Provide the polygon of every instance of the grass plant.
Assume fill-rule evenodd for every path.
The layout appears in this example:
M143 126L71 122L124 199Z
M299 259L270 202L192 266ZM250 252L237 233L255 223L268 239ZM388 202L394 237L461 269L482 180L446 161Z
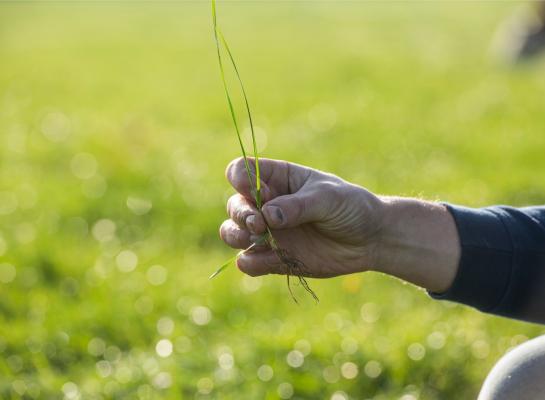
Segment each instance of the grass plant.
M217 23L216 0L211 0L213 30L216 46L218 60L221 77L229 109L242 155L254 202L260 212L263 205L261 194L261 181L259 163L259 157L253 120L247 94L238 68L230 48L226 40ZM251 133L254 168L255 174L252 173L246 149L241 136L240 127L233 102L226 79L224 64L221 51L222 45L234 70L242 95ZM309 273L303 262L294 257L286 250L280 247L272 234L270 227L267 226L266 232L259 240L259 242L266 243L276 254L286 268L286 276L288 289L294 301L297 303L297 299L292 290L290 282L290 276L296 276L301 286L318 302L319 298L316 294L310 287L303 275ZM231 265L235 263L238 256L244 252L252 250L256 244L254 243L246 249L240 252L234 257L230 259L223 264L211 275L209 279L213 278ZM255 181L251 178L254 174Z
M221 170L238 153L233 132L217 133L232 128L221 86L211 28L210 2L95 2L46 5L41 2L0 2L0 323L0 399L137 399L182 400L200 398L277 400L281 394L299 400L342 398L383 400L409 398L432 400L475 399L489 370L506 351L525 340L545 333L545 327L483 314L471 308L430 299L422 290L374 272L309 282L320 297L320 307L295 308L282 279L252 278L231 269L211 282L207 272L236 254L217 239L217 225L226 212L221 200L228 190ZM510 2L218 2L218 21L233 51L250 100L259 145L261 127L269 139L259 154L325 169L379 193L426 197L468 206L545 204L545 189L540 171L545 170L544 63L509 69L488 64L484 55L496 26L515 9ZM222 54L244 137L246 116L227 53ZM144 198L152 206L145 214L128 206L128 197ZM295 367L287 362L296 350L304 355L303 364ZM132 272L120 255L128 252L137 263ZM342 370L357 365L358 377L347 379ZM163 350L169 340L174 348L168 357Z

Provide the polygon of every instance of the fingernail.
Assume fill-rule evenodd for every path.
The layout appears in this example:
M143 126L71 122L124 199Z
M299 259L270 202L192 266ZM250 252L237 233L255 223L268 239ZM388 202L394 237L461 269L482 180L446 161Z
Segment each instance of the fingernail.
M266 245L267 241L266 242L266 237L267 236L254 234L249 237L251 243L255 244L257 246L262 246Z
M251 231L249 232L255 233L255 215L249 215L246 219L246 221L245 221L247 228Z
M279 226L283 224L284 220L284 216L281 209L279 207L273 206L267 206L267 212L269 216L269 218L273 224L274 225Z
M250 235L250 242L254 245L255 245L252 249L252 251L255 247L260 245L259 240L260 242L260 236L256 235Z

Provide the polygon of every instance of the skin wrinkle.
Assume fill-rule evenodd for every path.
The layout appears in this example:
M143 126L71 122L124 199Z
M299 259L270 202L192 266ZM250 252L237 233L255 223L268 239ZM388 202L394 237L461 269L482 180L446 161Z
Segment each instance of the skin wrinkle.
M290 268L297 268L297 270L293 271L295 275L298 275L301 283L313 296L317 300L316 296L308 286L307 284L300 276L302 272L299 272L300 267L304 264L295 259L291 259L286 251L282 249L278 249L274 251L278 257L275 258L275 262L279 260L276 259L281 258L283 264L293 266ZM277 208L275 212L278 218L281 226L285 222L280 208ZM288 194L290 194L289 185L290 177L290 173L289 168L286 167L288 177L287 181L288 185ZM266 260L265 261L266 265L270 268L271 264ZM289 269L287 269L286 272L290 273ZM289 167L289 163L285 166ZM289 285L289 279L288 281L288 287ZM310 275L313 273L309 273Z
M316 215L317 219L324 218L331 211L339 211L338 199L342 199L340 187L343 181L333 175L320 173L323 177L321 182L316 171L299 166L295 169L288 163L283 163L285 176L285 181L290 190L294 190L301 195L303 201L296 203L299 208L296 214L296 218L301 216L308 212L308 207L312 207L307 203L317 198L322 204L316 209L321 210L320 215ZM319 275L330 276L334 276L333 266L329 265L325 266L320 263ZM359 257L355 253L359 250L356 245L345 254L350 260L350 264L354 264L353 260ZM339 254L343 251L336 246L334 240L331 240L329 246L332 247L333 254ZM354 218L349 213L342 217L340 224L345 223ZM285 245L281 233L273 232L274 236L278 237L281 246ZM329 226L330 236L337 231L342 231L335 226ZM305 235L308 236L309 228L315 233L310 224L308 229L304 228ZM270 260L267 260L267 266L278 265L278 261L275 257L276 264L271 264ZM342 273L350 273L349 268L342 268ZM301 247L307 247L300 244L296 251ZM312 189L312 184L316 184L316 188ZM308 250L312 253L312 248Z
M280 206L286 219L281 226L272 225L272 234L280 249L294 257L292 267L297 269L304 265L303 275L321 278L372 270L388 273L434 291L441 291L449 287L457 270L459 253L456 228L445 206L414 199L379 197L360 186L352 184L334 175L303 166L279 160L261 159L260 165L265 181L263 187L269 190L270 198L266 205ZM278 254L270 250L256 249L242 255L239 260L241 270L251 275L288 272L282 266L286 261L281 253L282 263L278 258ZM247 177L240 161L234 162L228 175L234 188L247 197ZM237 208L249 203L255 214L258 214L249 198L245 203L233 203ZM240 243L230 242L228 238L223 238L231 247L240 248ZM231 216L236 215L236 210L231 210ZM443 243L436 249L435 243Z
M272 200L281 195L276 205L282 208L286 222L272 232L280 247L297 257L308 269L307 276L327 277L369 270L373 270L392 275L427 289L433 295L479 307L487 298L497 307L485 310L497 314L539 322L543 321L543 306L545 299L536 288L545 286L545 275L540 275L545 261L540 256L545 253L545 232L542 228L545 222L538 218L545 209L531 208L490 207L483 209L472 209L408 198L375 195L364 188L327 173L284 161L264 160L264 172L272 177L266 183ZM244 269L254 274L273 268L272 252L267 257L249 256L244 259ZM230 175L233 186L244 191L240 180L243 170L232 168ZM463 256L473 249L483 252L477 261ZM485 258L497 254L494 265L488 265ZM459 270L464 279L456 279ZM457 225L457 217L465 223ZM230 245L236 248L236 243L226 241ZM499 220L503 227L496 227ZM279 266L275 272L283 272Z
M290 165L287 161L285 164L286 165L287 173L287 193L292 193L291 182L291 176Z

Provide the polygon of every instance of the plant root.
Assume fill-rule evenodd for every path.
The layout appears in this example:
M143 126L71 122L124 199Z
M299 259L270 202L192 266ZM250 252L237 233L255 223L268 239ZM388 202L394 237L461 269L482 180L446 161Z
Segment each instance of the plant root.
M268 237L267 242L280 260L286 269L286 277L288 289L291 296L295 303L299 304L298 300L293 292L290 279L292 276L297 278L300 285L312 296L316 303L319 303L319 298L309 285L305 277L305 276L313 276L312 275L303 262L296 258L290 255L288 251L279 247L269 228L268 231Z
M287 283L288 289L295 303L299 303L291 288L290 276L294 276L298 279L299 283L313 298L318 304L319 299L316 294L310 287L304 276L309 274L304 263L298 259L289 255L287 251L283 249L278 249L274 251L287 269L286 273Z

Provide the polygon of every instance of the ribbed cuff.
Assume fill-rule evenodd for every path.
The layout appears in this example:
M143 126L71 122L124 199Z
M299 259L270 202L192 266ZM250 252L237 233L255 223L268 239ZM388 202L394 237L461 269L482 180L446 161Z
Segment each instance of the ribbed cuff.
M444 293L429 293L434 299L448 300L466 304L485 312L493 311L501 302L508 287L512 270L513 246L509 233L498 215L489 209L474 209L446 204L445 205L455 220L461 244L461 257L456 277L451 287Z

